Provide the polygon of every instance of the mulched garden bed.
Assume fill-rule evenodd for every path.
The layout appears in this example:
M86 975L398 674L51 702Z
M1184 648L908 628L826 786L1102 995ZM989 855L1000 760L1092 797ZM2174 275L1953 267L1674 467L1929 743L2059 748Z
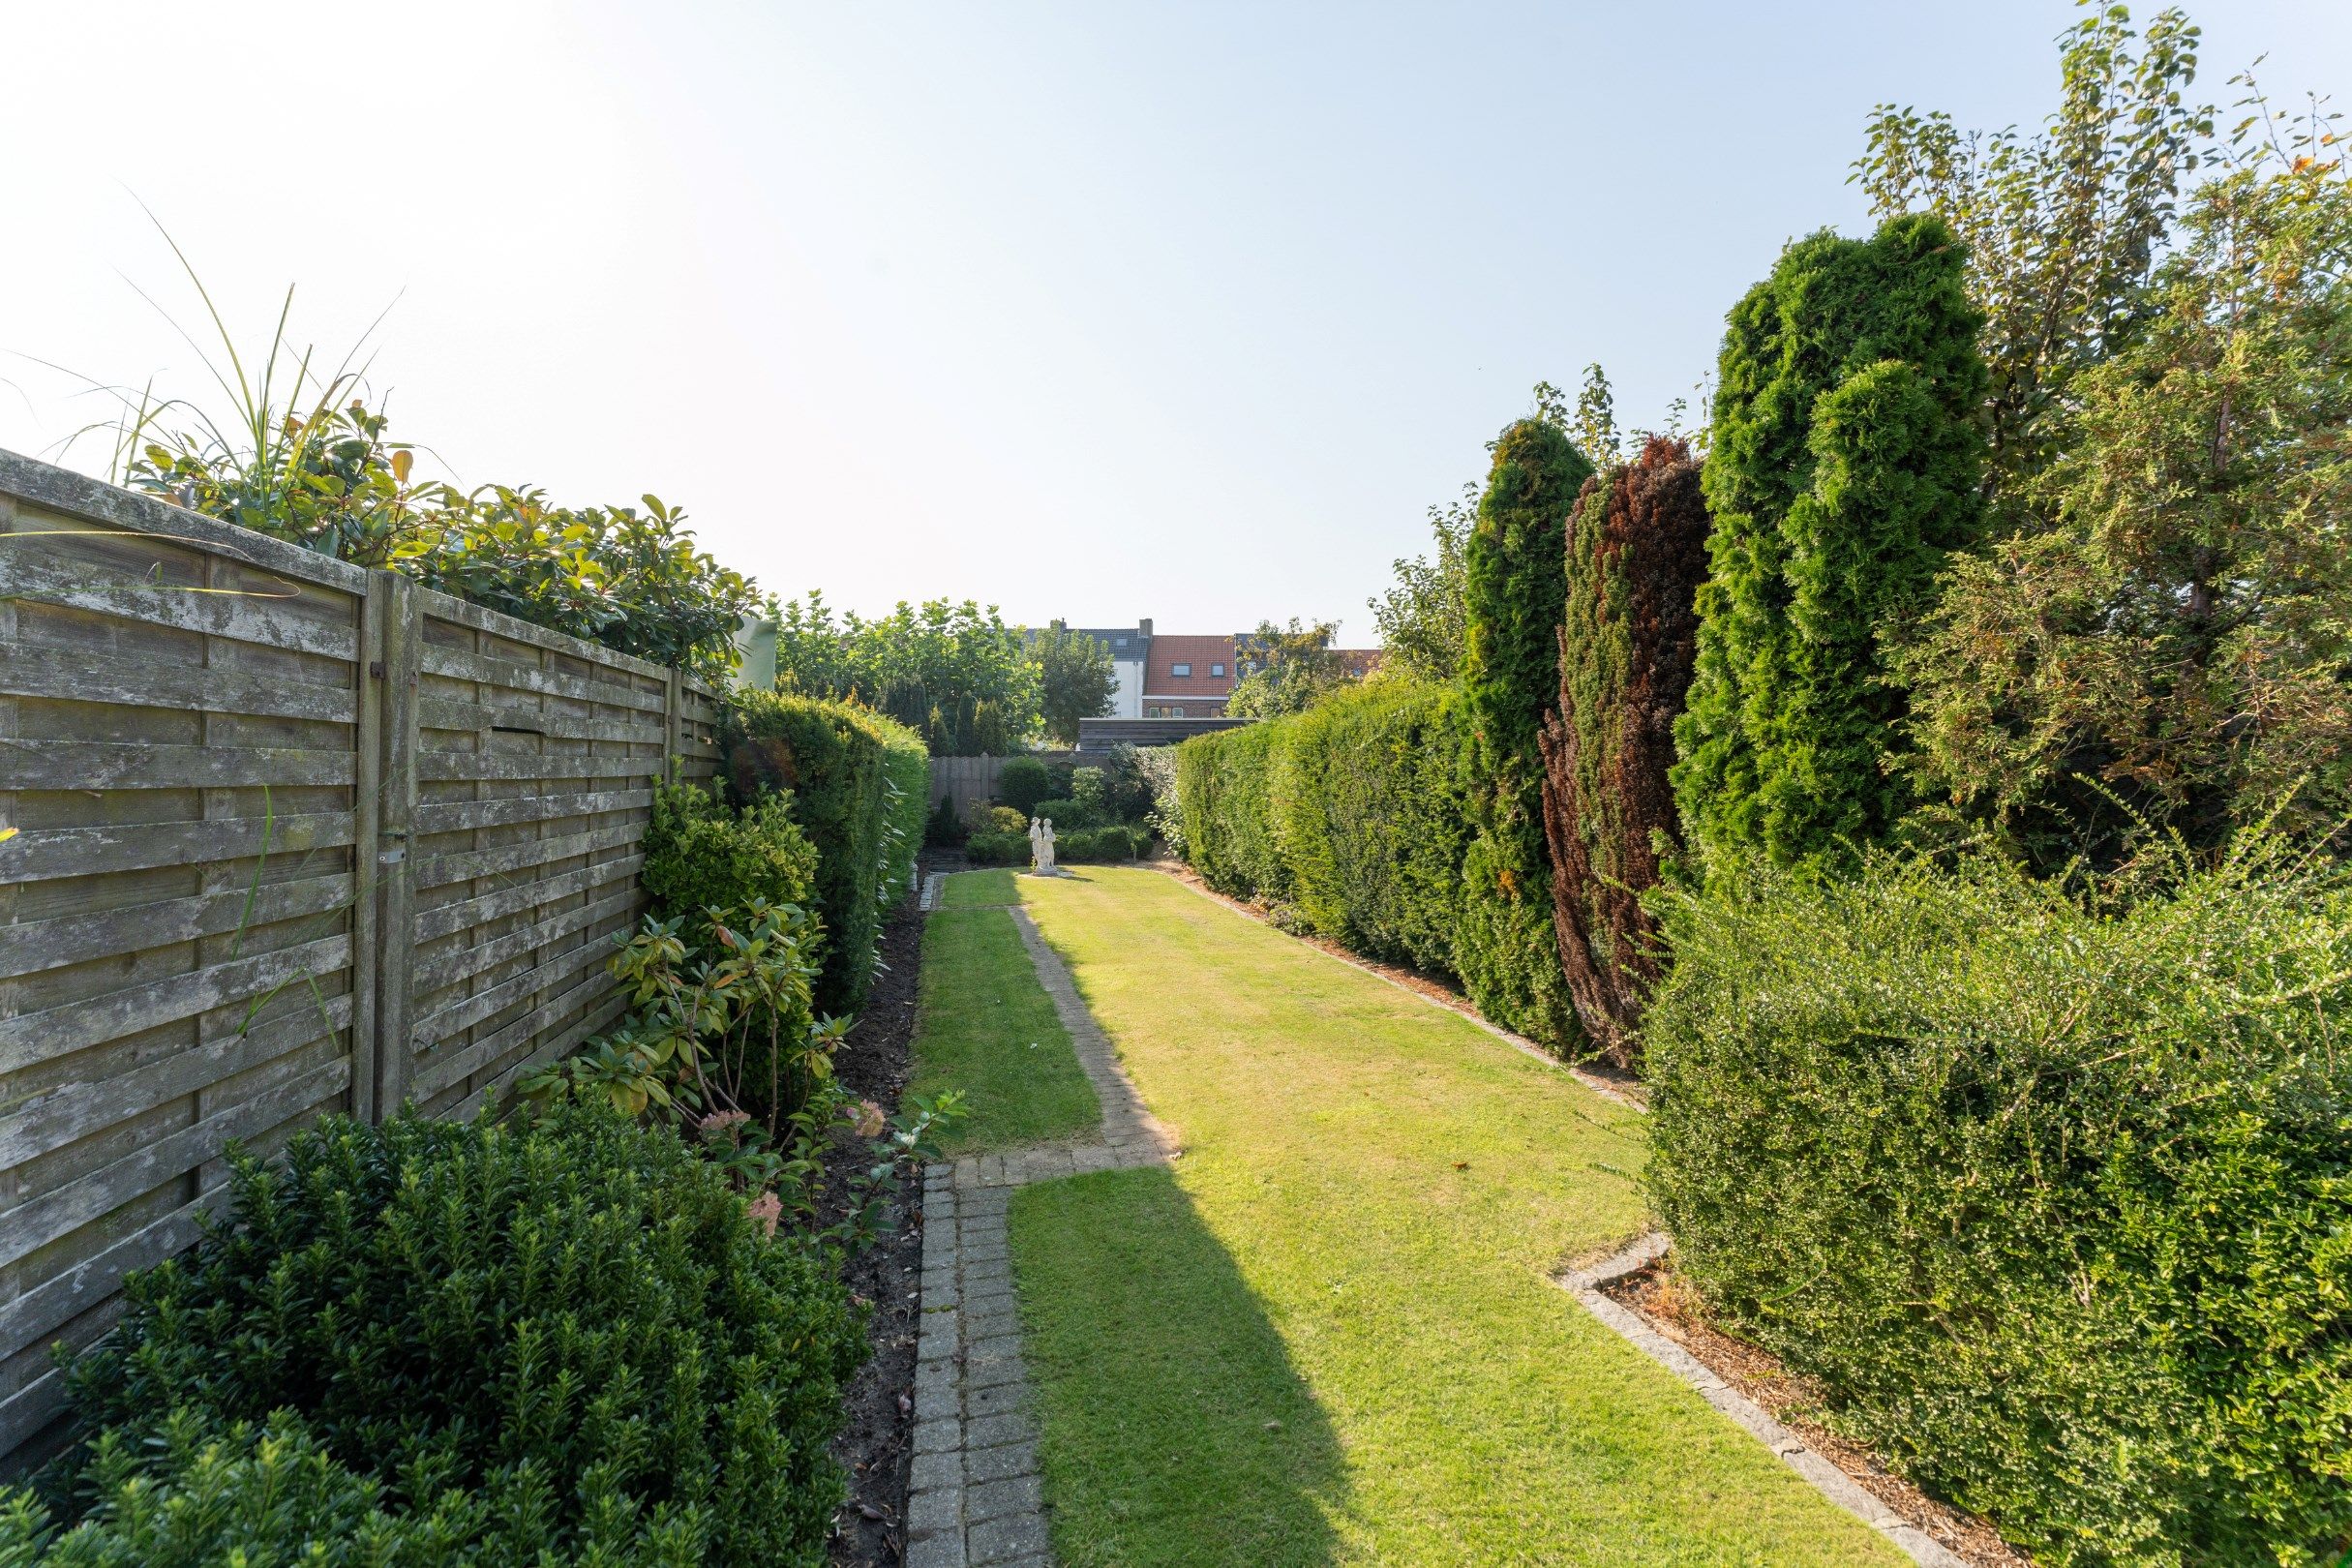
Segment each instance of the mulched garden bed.
M1915 1485L1887 1471L1867 1449L1819 1424L1823 1393L1815 1383L1790 1372L1770 1353L1727 1334L1707 1322L1692 1290L1670 1270L1656 1262L1600 1286L1604 1293L1638 1315L1787 1427L1812 1448L1905 1520L1974 1568L2033 1568L2032 1560L2005 1542L1987 1522L1925 1495Z
M829 1560L838 1568L893 1568L904 1556L903 1522L909 1476L921 1248L920 1174L910 1175L888 1212L880 1243L850 1262L846 1277L853 1293L875 1306L869 1323L870 1358L845 1392L846 1423L832 1449L850 1475L850 1496L836 1517ZM911 897L889 921L879 943L884 964L862 1013L836 1052L834 1070L849 1091L895 1112L911 1073L923 918ZM845 1142L829 1177L826 1203L828 1222L844 1211L844 1178L857 1158L857 1145Z

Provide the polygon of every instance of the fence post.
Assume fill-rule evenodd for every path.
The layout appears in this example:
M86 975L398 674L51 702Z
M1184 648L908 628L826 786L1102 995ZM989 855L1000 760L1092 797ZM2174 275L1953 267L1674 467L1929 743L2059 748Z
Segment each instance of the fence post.
M377 856L380 827L383 704L382 652L388 596L373 573L361 606L357 664L357 703L353 743L354 761L350 1016L347 1029L350 1056L349 1111L361 1123L376 1123L377 1071L380 1054L377 1022L377 978L380 965Z
M378 1122L398 1112L407 1093L412 1058L412 979L415 949L411 836L417 792L418 711L417 701L423 621L416 588L407 577L381 569L371 572L370 602L381 602L380 644L371 674L380 688L377 833L366 848L373 860L377 887L375 1063L375 1113Z
M682 672L674 665L665 672L665 725L660 775L665 783L675 784L679 781L678 766L684 737L684 689Z

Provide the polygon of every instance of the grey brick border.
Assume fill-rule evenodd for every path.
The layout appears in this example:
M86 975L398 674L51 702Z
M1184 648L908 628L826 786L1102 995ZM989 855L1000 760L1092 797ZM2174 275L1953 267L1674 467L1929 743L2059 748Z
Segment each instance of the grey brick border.
M1174 1136L1148 1113L1061 959L1043 940L1027 911L1013 904L1011 914L1041 985L1052 1001L1101 1105L1103 1136L1100 1142L1028 1148L932 1163L923 1170L923 1237L913 1455L906 1518L906 1568L1045 1568L1054 1562L1043 1505L1031 1395L1023 1358L1005 1219L1013 1187L1081 1172L1167 1162L1179 1154ZM925 881L921 907L937 910L945 878L935 873Z

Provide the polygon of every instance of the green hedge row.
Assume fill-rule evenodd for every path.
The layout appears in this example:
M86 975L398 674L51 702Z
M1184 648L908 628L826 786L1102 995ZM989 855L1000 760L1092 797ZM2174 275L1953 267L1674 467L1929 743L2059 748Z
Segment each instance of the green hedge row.
M2352 884L2255 856L2117 910L2094 907L1988 858L1949 867L1880 856L1850 881L1811 880L1755 859L1668 906L1676 961L1643 1026L1655 1095L1650 1188L1682 1267L1715 1310L1830 1391L1833 1419L1937 1492L1992 1516L2041 1561L2069 1564L2330 1563L2352 1536L2352 1062L2337 1033L2352 1010Z
M1056 861L1070 863L1113 863L1141 858L1149 852L1153 833L1146 828L1134 825L1114 826L1056 832ZM968 859L977 866L1028 865L1033 854L1026 832L986 832L971 834L964 849Z
M828 1446L841 1424L841 1388L866 1348L832 1252L799 1238L769 1236L718 1167L671 1132L580 1102L555 1107L544 1120L451 1124L403 1116L376 1129L336 1118L298 1135L278 1162L236 1161L227 1218L190 1255L130 1278L122 1324L72 1369L68 1387L86 1434L31 1492L0 1493L0 1562L45 1568L209 1568L221 1564L479 1565L595 1563L623 1568L820 1564L844 1483Z
M1461 975L1456 949L1466 894L1462 870L1470 833L1462 767L1468 733L1466 706L1455 689L1380 682L1342 692L1303 714L1189 739L1176 753L1179 801L1191 863L1217 890L1284 908L1320 933L1371 955L1449 976Z
M791 790L793 816L818 851L816 892L828 938L816 995L822 1011L851 1013L862 1004L873 980L877 942L887 908L908 891L928 808L928 754L917 733L886 716L856 705L760 690L744 694L731 711L725 743L731 780L739 802L755 801L762 790Z

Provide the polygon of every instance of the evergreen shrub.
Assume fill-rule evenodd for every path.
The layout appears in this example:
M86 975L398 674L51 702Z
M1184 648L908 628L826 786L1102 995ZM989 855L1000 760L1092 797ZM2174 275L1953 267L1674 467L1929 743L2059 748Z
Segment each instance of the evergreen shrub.
M757 899L774 905L806 905L814 889L818 853L793 818L791 796L783 792L763 792L738 811L731 808L715 787L680 783L657 788L644 840L641 880L662 920L713 907L727 911L741 910Z
M1465 659L1462 683L1471 732L1462 757L1470 778L1466 797L1475 832L1462 864L1463 890L1454 963L1471 999L1490 1019L1558 1050L1573 1046L1580 1038L1553 934L1550 862L1542 813L1541 726L1558 697L1558 639L1567 594L1565 560L1568 521L1592 466L1555 424L1534 417L1510 425L1495 443L1491 472L1465 550Z
M1761 851L1665 906L1676 960L1643 1021L1654 1108L1649 1187L1681 1266L1715 1312L1826 1388L1830 1419L1935 1491L1988 1515L2041 1561L2059 1564L2315 1563L2342 1551L2352 1520L2352 1058L2337 1035L2352 998L2352 882L2256 846L2214 871L2174 866L2170 885L2112 909L1987 856L1940 865L1873 853L1850 881L1775 868Z
M1558 705L1542 731L1544 818L1552 856L1554 926L1562 968L1585 1037L1620 1066L1631 1066L1642 995L1658 975L1658 936L1640 895L1660 879L1660 855L1679 848L1679 828L1669 775L1674 759L1674 727L1691 678L1696 629L1695 595L1705 575L1708 527L1700 467L1682 441L1652 437L1638 459L1588 481L1573 521L1567 554L1568 597L1558 644Z
M1470 835L1462 756L1470 737L1465 703L1453 688L1378 681L1335 695L1304 713L1190 739L1177 750L1178 785L1188 856L1206 883L1228 894L1259 899L1359 951L1449 977L1460 976L1454 949L1467 890L1461 873ZM1540 961L1557 968L1556 952L1546 946Z
M0 1561L34 1563L402 1563L819 1564L844 1481L827 1447L841 1422L841 1385L864 1355L863 1335L828 1249L765 1232L719 1168L667 1129L640 1127L598 1105L560 1103L542 1121L442 1123L404 1115L375 1129L336 1117L296 1136L279 1161L235 1161L227 1214L188 1256L130 1277L122 1324L71 1370L68 1391L90 1437L56 1462L50 1490L62 1514L88 1514L43 1556L44 1510L24 1493L0 1504Z
M829 939L816 993L819 1010L833 1013L855 1012L870 988L883 913L909 889L928 800L928 755L918 734L864 707L769 691L747 692L732 709L725 744L734 795L739 803L756 800L763 791L791 792L793 817L817 850L816 898Z
M1004 804L1028 816L1033 814L1036 803L1054 795L1057 787L1054 771L1040 758L1022 756L1009 759L1000 770L996 787L996 799Z

